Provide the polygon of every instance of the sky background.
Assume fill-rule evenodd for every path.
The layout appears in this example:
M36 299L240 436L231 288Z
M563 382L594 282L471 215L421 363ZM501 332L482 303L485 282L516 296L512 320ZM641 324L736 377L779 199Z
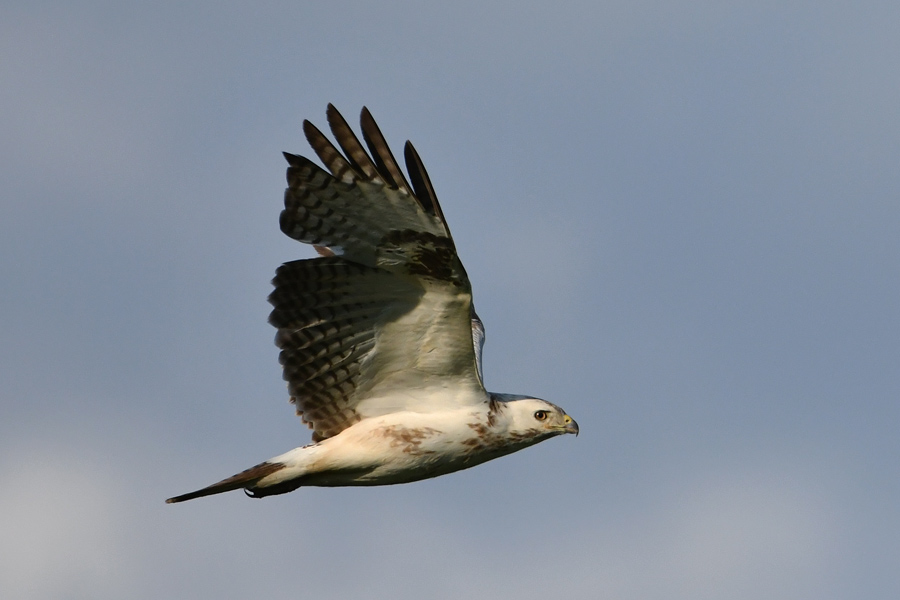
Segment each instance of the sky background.
M449 598L783 599L894 598L900 596L900 109L900 3L807 1L347 2L239 3L7 2L0 11L0 597L21 599L296 598ZM163 499L209 484L308 441L309 435L289 405L267 316L271 276L280 263L313 254L278 231L287 151L311 156L300 127L305 117L322 127L330 101L356 126L361 106L369 106L396 155L411 138L429 170L474 287L477 308L488 330L484 369L489 390L536 395L563 406L580 424L581 436L556 439L468 471L409 485L364 489L315 489L257 501L235 493L170 506Z

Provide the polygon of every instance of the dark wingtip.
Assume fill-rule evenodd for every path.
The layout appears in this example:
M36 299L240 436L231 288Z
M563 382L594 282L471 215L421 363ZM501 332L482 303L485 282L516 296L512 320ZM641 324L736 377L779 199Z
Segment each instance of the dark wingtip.
M338 144L346 156L348 162L355 172L361 174L370 179L378 177L378 170L355 135L347 122L333 104L329 103L326 113L329 126Z
M367 107L362 107L360 121L363 137L369 149L377 170L383 181L394 188L403 189L411 195L415 195L392 153L384 136Z
M436 216L443 224L449 237L449 230L434 189L424 165L418 153L411 142L407 141L404 147L404 155L416 197L425 210Z
M332 103L328 103L326 111L326 117L330 126L334 123L342 123L346 124L346 120L336 107Z
M302 164L303 157L286 152L281 152L289 164L293 166L297 166Z
M302 126L305 135L308 141L312 138L316 136L317 134L321 136L321 133L318 129L313 123L306 119L304 119Z

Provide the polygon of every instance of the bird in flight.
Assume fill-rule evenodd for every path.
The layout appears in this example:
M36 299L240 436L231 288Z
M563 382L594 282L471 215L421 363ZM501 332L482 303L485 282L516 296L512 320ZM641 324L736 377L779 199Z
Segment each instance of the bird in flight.
M473 307L472 291L428 175L414 147L407 141L403 152L410 181L405 178L368 109L362 108L361 127L368 153L340 113L329 104L326 117L340 150L308 120L302 124L306 138L328 172L305 157L284 153L289 165L280 229L289 237L313 245L320 257L285 263L277 270L269 300L273 307L269 320L275 328L283 372L295 410L312 431L312 443L296 448L205 488L166 500L173 503L238 489L255 498L286 493L303 486L365 486L407 483L455 472L519 450L555 436L579 431L577 423L556 404L528 396L487 392L483 385L481 354L485 330Z

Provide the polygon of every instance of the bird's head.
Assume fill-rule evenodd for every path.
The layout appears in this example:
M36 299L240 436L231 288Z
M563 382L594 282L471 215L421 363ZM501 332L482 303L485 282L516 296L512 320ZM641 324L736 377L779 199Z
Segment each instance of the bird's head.
M495 395L505 403L505 410L508 420L508 432L513 435L526 435L541 439L567 433L579 434L578 424L561 408L551 403L541 399L526 397L506 395Z

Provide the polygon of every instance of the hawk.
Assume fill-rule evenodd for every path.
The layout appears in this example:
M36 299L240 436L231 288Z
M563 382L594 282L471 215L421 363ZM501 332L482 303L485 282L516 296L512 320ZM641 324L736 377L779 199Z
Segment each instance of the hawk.
M291 238L314 246L320 257L285 263L277 270L269 300L273 307L269 320L275 328L283 374L297 413L312 431L312 443L296 448L205 488L166 500L173 503L238 489L255 498L286 493L303 486L364 486L406 483L455 472L519 450L555 436L579 431L577 423L557 405L534 397L486 392L483 384L481 355L485 330L474 309L470 285L428 175L414 147L407 141L404 151L409 180L404 176L367 108L361 109L361 128L368 153L339 112L329 104L326 117L340 150L308 120L302 124L307 140L328 171L304 157L284 153L289 165L280 229Z

